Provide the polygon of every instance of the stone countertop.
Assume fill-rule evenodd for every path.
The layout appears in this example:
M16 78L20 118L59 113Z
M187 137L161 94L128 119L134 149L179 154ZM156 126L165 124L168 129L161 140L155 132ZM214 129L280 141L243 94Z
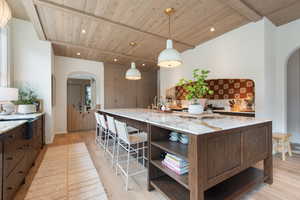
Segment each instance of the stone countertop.
M26 123L28 121L24 120L19 120L17 121L0 121L0 135L20 126Z
M106 113L115 115L131 119L148 123L162 127L167 128L181 132L197 135L205 134L209 133L216 132L216 128L223 130L225 130L242 127L269 122L271 122L271 120L260 119L252 117L229 116L225 115L221 115L217 118L197 119L185 118L179 117L181 116L188 115L180 112L167 113L159 112L154 110L146 109L100 109L99 111ZM201 124L201 121L209 125L209 126Z
M34 113L32 114L18 114L4 115L0 115L0 121L3 120L1 121L10 120L26 120L35 119L39 117L45 113Z

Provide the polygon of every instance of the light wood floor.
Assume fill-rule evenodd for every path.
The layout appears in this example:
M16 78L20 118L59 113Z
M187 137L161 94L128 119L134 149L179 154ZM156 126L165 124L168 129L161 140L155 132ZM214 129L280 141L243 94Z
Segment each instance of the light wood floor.
M37 172L26 195L25 200L50 200L54 199L67 200L107 200L105 191L85 144L83 143L77 143L75 144L71 144L49 147Z
M83 132L81 133L77 133L58 135L54 138L54 143L48 146L54 146L77 143L84 142L88 149L101 180L107 193L108 199L113 200L165 200L165 198L159 193L155 191L149 193L146 188L146 174L140 175L130 182L130 191L126 192L124 189L124 183L121 177L116 175L110 164L101 149L94 144L94 132ZM288 157L286 161L281 161L278 155L274 157L274 181L273 185L262 184L254 190L246 195L243 199L252 200L300 200L300 155L294 154L292 158ZM26 195L32 179L36 173L40 163L47 148L44 148L38 159L37 164L31 171L27 178L26 184L21 188L17 195L16 200L23 200Z

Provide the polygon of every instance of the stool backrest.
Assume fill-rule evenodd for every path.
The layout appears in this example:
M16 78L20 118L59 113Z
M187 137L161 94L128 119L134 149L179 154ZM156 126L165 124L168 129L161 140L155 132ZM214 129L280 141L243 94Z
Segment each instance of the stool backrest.
M118 135L119 138L128 144L129 144L128 132L126 123L125 123L115 120L116 127Z
M107 129L107 127L105 119L103 115L99 114L99 118L101 123L101 127L105 129Z
M95 116L96 122L98 126L101 126L101 122L99 116L100 114L96 112L95 111Z
M107 116L107 122L109 131L114 134L117 135L117 132L114 118L110 116L107 115L106 118Z

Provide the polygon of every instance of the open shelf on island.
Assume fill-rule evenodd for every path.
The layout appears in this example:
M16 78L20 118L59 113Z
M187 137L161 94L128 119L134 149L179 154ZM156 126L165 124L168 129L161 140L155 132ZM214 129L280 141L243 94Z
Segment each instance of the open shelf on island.
M216 200L233 199L237 199L241 197L244 193L249 191L257 184L263 182L263 171L259 169L251 167L223 182L222 182L206 191L205 192L205 200ZM170 200L190 200L190 191L182 185L177 182L172 177L165 175L167 176L162 176L158 178L151 180L150 183L153 187L161 192Z
M154 166L158 168L163 172L174 179L176 181L187 189L189 189L188 178L188 173L183 175L179 175L174 172L168 168L164 166L161 162L163 161L161 160L151 160L151 162Z
M188 160L188 145L182 144L179 142L173 142L168 140L165 140L161 141L152 141L151 144L159 148L172 154L174 154L179 157L185 160Z
M159 191L169 200L189 200L190 198L190 192L184 187L178 183L168 176L163 176L161 177L160 177L150 181L150 183L155 189Z
M264 179L264 175L262 170L252 167L251 167L247 169L225 181L222 182L206 191L205 194L205 200L214 200L235 199L239 199L240 196L246 192L250 191L256 184L261 183L262 183Z

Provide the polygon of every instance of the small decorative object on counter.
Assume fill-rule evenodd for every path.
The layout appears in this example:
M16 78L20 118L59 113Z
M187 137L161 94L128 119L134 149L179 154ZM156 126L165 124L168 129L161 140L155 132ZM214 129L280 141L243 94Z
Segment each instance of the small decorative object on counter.
M189 163L185 160L178 157L172 154L167 153L163 161L162 162L163 165L168 168L174 172L179 175L183 175L189 172Z
M19 89L19 99L13 103L18 106L17 111L17 113L21 114L25 114L36 113L37 109L37 107L38 101L37 96L33 90L29 88Z
M179 134L175 132L171 132L170 135L170 136L169 140L175 142L177 142L179 139Z
M212 95L213 91L209 89L208 84L208 83L204 81L207 79L209 72L208 70L204 70L197 69L193 70L193 80L188 81L184 79L181 79L179 83L176 85L181 86L187 91L186 99L192 101L189 106L188 110L190 114L199 114L203 113L206 101L206 95Z
M188 144L189 142L188 136L183 134L181 134L179 138L180 143L184 144Z

